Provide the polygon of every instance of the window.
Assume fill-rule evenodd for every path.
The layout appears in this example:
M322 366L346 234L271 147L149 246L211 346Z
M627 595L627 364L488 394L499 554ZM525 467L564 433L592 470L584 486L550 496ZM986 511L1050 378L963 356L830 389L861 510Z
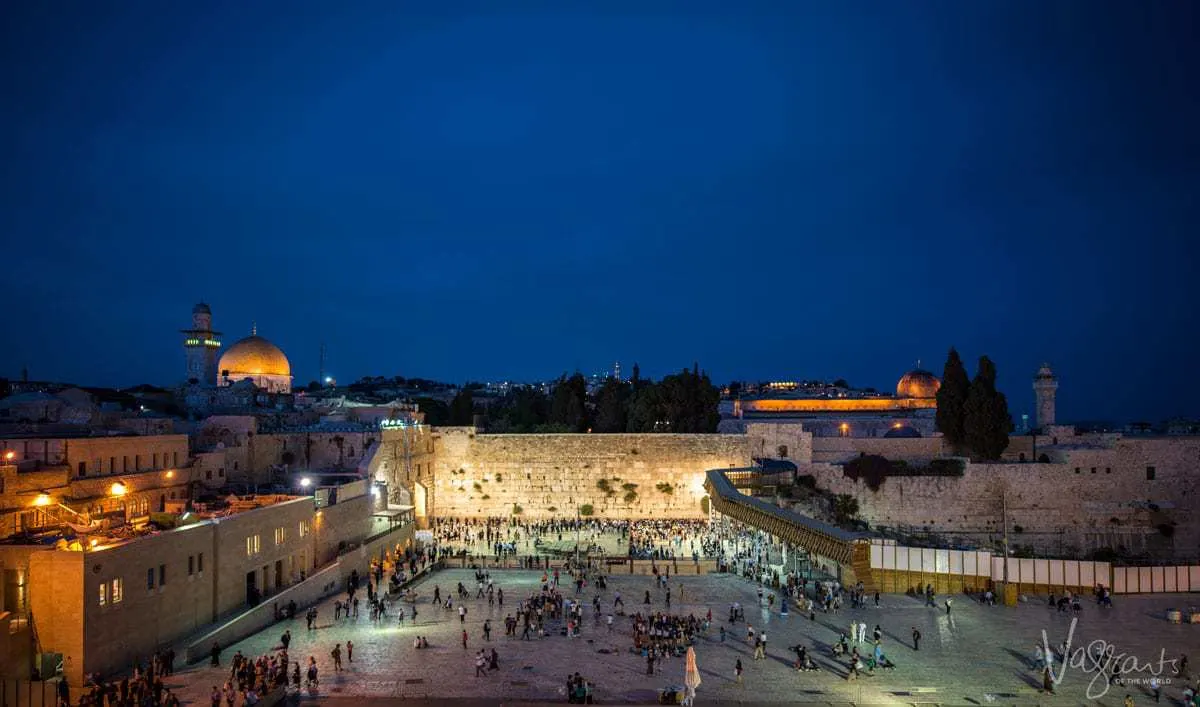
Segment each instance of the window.
M256 534L247 537L246 542L247 556L254 556L260 552L260 536Z
M200 552L197 556L197 573L203 573L204 569L204 554Z
M1106 467L1105 472L1106 474L1110 474L1111 472L1111 467Z
M286 532L284 528L278 528L274 530L275 540L275 546L283 545L286 540Z
M1155 480L1156 474L1156 470L1155 466L1146 466L1146 480Z
M110 457L109 462L109 473L111 474L116 473L116 457Z
M1096 474L1097 472L1097 468L1095 467L1091 467L1091 472L1092 474Z
M159 457L158 453L152 453L152 469L159 469Z
M225 471L223 467L218 468L218 476L220 477L224 477L224 471Z
M111 604L119 604L123 599L123 580L120 578L116 578L111 581L110 592Z
M188 575L190 576L194 574L195 568L195 556L188 556Z
M99 586L99 605L103 607L107 605L108 601L108 583L101 583Z
M155 571L153 567L147 569L147 589L152 591L155 587Z
M172 466L177 468L179 464L178 459L178 452L173 452L172 455Z
M1081 472L1081 467L1075 467L1075 472L1076 474L1080 474Z
M212 470L210 470L212 469L206 470L206 480L212 480Z
M80 461L78 464L78 473L79 477L84 477L87 473L87 465L85 461Z
M160 564L158 570L158 579L160 587L165 586L166 580L166 564Z
M122 456L122 472L129 472L129 458L126 456Z
M299 523L299 533L300 537L304 537L308 535L310 528L309 521L305 520L301 520Z

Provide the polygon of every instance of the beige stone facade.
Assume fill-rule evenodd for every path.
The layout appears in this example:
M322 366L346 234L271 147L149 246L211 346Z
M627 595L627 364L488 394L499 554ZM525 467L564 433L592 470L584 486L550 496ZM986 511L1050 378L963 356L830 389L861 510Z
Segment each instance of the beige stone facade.
M325 566L343 552L385 534L390 526L371 517L370 494L364 494L318 509L312 497L294 498L123 542L77 550L32 550L28 557L31 607L42 652L63 652L65 671L74 685L87 673L112 673L223 618L247 609L255 597L268 598L300 582L318 567Z
M436 516L455 517L509 516L519 509L519 516L532 519L574 516L577 509L590 505L595 518L640 518L651 517L704 518L702 507L704 471L715 468L745 467L751 463L751 438L743 435L631 434L517 434L480 435L472 428L439 428L434 431L434 493Z

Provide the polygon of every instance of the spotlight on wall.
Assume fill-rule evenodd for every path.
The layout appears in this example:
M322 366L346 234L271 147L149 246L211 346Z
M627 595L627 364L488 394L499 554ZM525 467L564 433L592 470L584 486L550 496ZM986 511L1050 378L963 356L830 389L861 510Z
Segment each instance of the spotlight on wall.
M120 497L124 496L127 492L127 488L124 483L119 482L115 482L110 488L110 495L116 497Z
M299 483L302 488L307 488L311 486L312 482L313 481L309 478L306 477L301 479Z
M39 493L35 498L32 505L42 507L52 505L52 498L48 494L44 493Z

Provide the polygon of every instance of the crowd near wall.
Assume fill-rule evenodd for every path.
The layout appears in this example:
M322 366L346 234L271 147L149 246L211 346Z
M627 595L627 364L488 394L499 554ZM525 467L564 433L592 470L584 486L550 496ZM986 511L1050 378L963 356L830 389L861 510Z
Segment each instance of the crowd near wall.
M436 515L442 517L511 516L518 508L520 517L532 519L575 517L576 509L589 504L596 518L700 518L708 516L702 506L704 473L710 469L748 466L752 454L750 438L741 435L629 434L478 434L474 428L442 428L435 431L434 475Z

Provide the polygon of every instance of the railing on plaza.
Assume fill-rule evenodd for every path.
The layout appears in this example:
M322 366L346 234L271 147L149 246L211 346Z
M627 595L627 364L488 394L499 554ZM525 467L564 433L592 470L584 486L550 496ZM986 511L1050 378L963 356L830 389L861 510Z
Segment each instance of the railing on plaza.
M6 678L0 678L0 707L55 707L58 701L57 696L58 680L35 681Z

